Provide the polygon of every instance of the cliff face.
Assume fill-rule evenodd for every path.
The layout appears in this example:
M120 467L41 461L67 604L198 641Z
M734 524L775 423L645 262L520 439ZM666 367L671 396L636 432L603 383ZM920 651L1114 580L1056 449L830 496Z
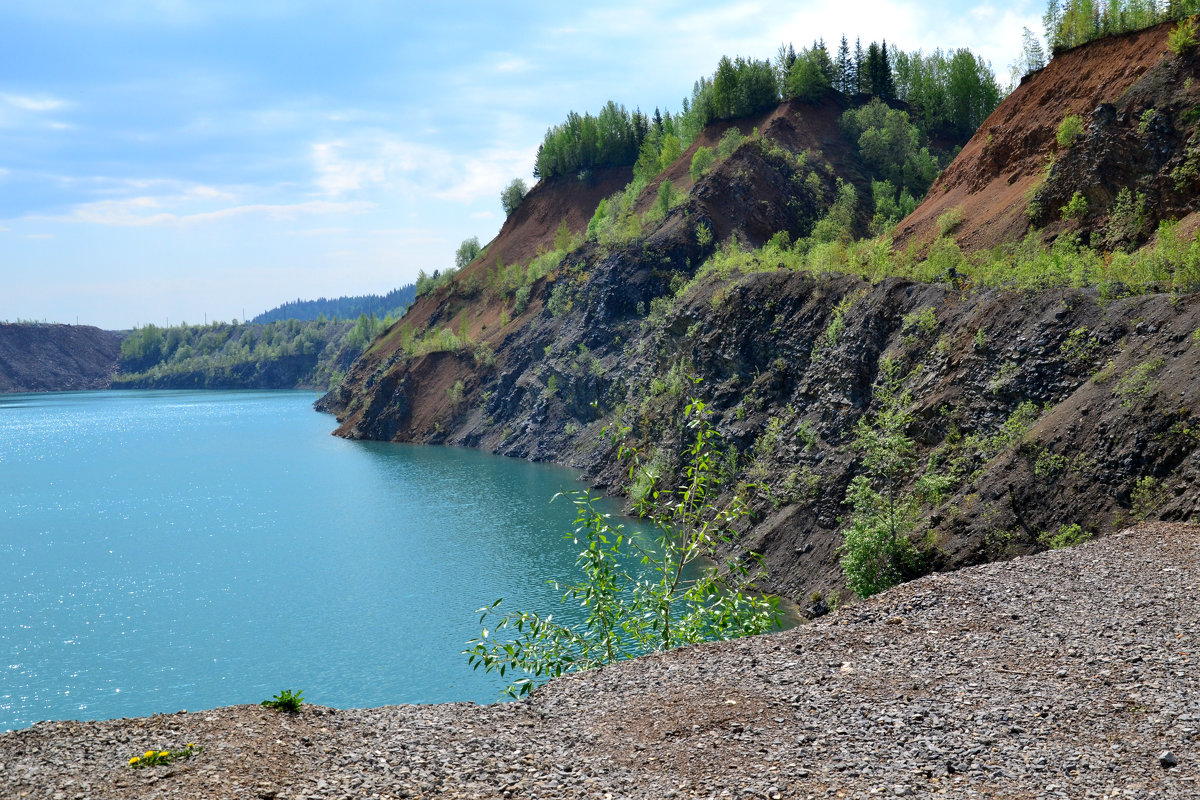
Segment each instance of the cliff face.
M623 245L584 243L552 274L535 282L521 314L503 292L489 293L486 273L475 273L473 296L459 282L421 300L401 323L378 340L320 406L339 415L341 436L479 447L505 455L570 464L607 492L626 492L629 478L610 433L620 428L665 477L680 469L686 434L681 426L684 405L692 395L706 401L727 452L725 499L735 487L755 509L732 552L764 554L772 589L802 601L810 591L840 591L839 550L850 510L846 489L863 468L855 432L879 412L884 365L897 364L912 397L910 435L920 464L900 481L907 491L926 470L945 479L943 495L924 499L917 532L929 555L925 569L946 569L1042 549L1050 536L1077 525L1086 533L1104 533L1135 519L1187 520L1200 512L1200 422L1200 298L1071 288L1033 293L889 279L873 284L857 277L816 276L774 268L769 247L751 269L693 275L715 251L762 245L778 231L805 237L828 207L837 175L869 197L869 175L836 125L841 108L830 104L791 104L746 125L762 134L693 186L679 178L689 197L639 239ZM961 206L966 219L956 232L965 249L1023 238L1029 223L1026 197L1064 112L1092 108L1110 95L1164 109L1177 120L1182 88L1163 78L1195 69L1195 62L1162 55L1165 27L1081 47L1024 82L946 171L902 230L915 242L946 208ZM1195 195L1176 191L1171 176L1180 157L1178 127L1126 165L1127 174L1089 176L1092 187L1128 184L1164 200L1158 215L1186 214ZM1056 162L1038 197L1046 209L1076 176L1129 143L1129 131L1097 127L1104 111ZM464 332L472 347L413 348L412 341L441 327ZM1071 225L1086 237L1107 231L1108 219L1098 215L1042 229L1050 239ZM649 209L657 190L645 190L637 208Z
M1066 232L1076 232L1095 246L1127 246L1145 241L1160 220L1183 218L1186 230L1195 229L1200 189L1200 136L1196 135L1200 114L1200 60L1195 55L1176 57L1167 50L1167 38L1175 23L1165 23L1149 29L1099 40L1058 56L1037 73L1026 77L987 119L951 165L936 180L923 203L897 227L897 245L925 247L938 233L937 218L957 208L963 220L953 235L965 251L978 251L1020 239L1033 229L1041 239L1051 239ZM1145 196L1144 221L1131 230L1113 230L1113 208L1121 189ZM1057 132L1065 117L1080 117L1080 133L1060 145ZM1063 219L1062 210L1078 191L1087 205L1078 219Z
M121 335L93 327L55 324L0 323L0 392L33 392L101 389L108 388L117 369L120 353Z

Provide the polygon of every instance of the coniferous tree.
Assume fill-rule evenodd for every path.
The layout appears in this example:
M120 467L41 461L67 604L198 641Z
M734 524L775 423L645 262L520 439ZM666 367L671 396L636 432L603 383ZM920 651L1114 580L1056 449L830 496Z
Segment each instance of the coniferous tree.
M818 39L820 40L814 41L812 49L808 53L815 66L819 69L823 76L827 85L832 86L835 76L835 72L834 65L823 38Z
M879 83L879 97L890 100L896 98L896 89L892 69L891 60L889 56L886 44L886 38L881 43L880 52Z
M1041 69L1046 65L1045 53L1040 42L1034 33L1025 26L1022 30L1022 50L1018 66L1021 77Z
M635 150L640 151L649 129L649 123L645 115L638 108L634 113L632 119Z
M882 81L881 77L882 63L878 42L872 42L868 47L864 67L865 81L864 93L877 97L881 96Z
M854 94L860 94L869 93L869 82L866 72L866 58L861 43L861 38L856 37L856 41L853 60L854 67L853 74Z
M841 38L835 62L835 75L834 88L838 91L847 95L851 94L851 88L853 84L853 66L850 55L848 41L844 33Z

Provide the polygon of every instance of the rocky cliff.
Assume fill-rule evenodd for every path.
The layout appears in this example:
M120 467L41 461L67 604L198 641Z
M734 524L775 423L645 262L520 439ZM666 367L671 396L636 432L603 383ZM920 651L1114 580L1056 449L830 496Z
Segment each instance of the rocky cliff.
M937 218L955 208L962 222L953 236L965 251L978 251L1023 238L1030 231L1047 240L1072 231L1099 247L1136 246L1150 236L1161 219L1181 219L1185 231L1197 228L1200 192L1200 83L1200 62L1194 54L1179 58L1168 51L1168 36L1175 23L1168 22L1145 30L1102 39L1057 56L1042 70L1026 77L981 126L959 156L936 180L923 203L898 228L897 243L925 246L938 234ZM1114 206L1123 188L1140 208L1138 219L1114 223ZM1065 219L1063 210L1078 192L1085 202L1077 214ZM1059 128L1071 116L1078 117L1077 134L1067 127L1060 143Z
M1118 286L1031 291L973 286L947 274L932 284L897 276L871 279L788 269L787 242L812 233L843 180L868 197L870 172L837 127L840 106L792 103L743 126L759 133L695 185L678 174L687 199L628 243L587 240L529 288L529 304L519 310L479 266L419 303L369 350L321 405L338 415L344 436L480 447L502 454L575 465L596 485L619 495L630 487L610 432L619 429L667 479L681 467L683 407L692 395L706 401L726 447L726 499L736 488L755 510L732 553L765 555L772 589L801 601L812 591L840 591L839 549L848 514L847 488L863 468L855 432L882 410L883 370L901 372L912 419L906 430L922 465L903 476L906 492L926 473L944 480L942 493L922 499L917 536L928 555L923 569L945 569L1042 549L1055 538L1102 534L1135 519L1190 519L1200 511L1200 438L1194 411L1200 405L1200 298L1177 294L1128 294ZM1056 145L1061 116L1124 97L1125 106L1097 110L1036 191L1036 205L1048 209L1093 165L1141 137L1127 175L1089 175L1083 193L1111 192L1121 182L1162 201L1135 236L1114 237L1113 248L1134 246L1157 219L1189 213L1195 192L1174 189L1195 120L1183 112L1197 61L1164 54L1166 27L1080 47L1024 82L968 144L900 232L914 242L949 208L961 207L965 221L952 231L966 250L1026 236L1032 184ZM1099 213L1045 224L1038 234L1053 240L1067 230L1106 244L1111 219ZM867 247L849 251L828 247L865 262L879 254ZM641 195L639 210L653 207L654 184ZM739 248L769 244L750 259ZM536 192L568 192L557 184Z

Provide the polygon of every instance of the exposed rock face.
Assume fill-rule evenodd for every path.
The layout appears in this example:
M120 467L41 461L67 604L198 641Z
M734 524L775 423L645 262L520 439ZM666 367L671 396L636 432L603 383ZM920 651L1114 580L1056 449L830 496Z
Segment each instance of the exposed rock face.
M964 250L971 252L1018 240L1035 228L1044 240L1073 231L1096 246L1134 244L1145 240L1161 219L1187 218L1200 208L1200 137L1196 133L1200 115L1200 60L1195 53L1179 59L1167 51L1167 37L1175 23L1166 23L1146 30L1102 39L1055 57L1043 70L1026 78L987 119L951 165L937 178L920 207L900 224L896 238L898 246L926 245L937 235L937 217L957 207L964 221L953 235ZM1122 188L1146 195L1145 222L1138 230L1109 236L1112 207ZM1064 148L1057 143L1058 127L1069 114L1082 117L1082 133ZM1087 212L1080 220L1062 220L1062 209L1077 191L1087 200ZM1198 222L1185 219L1189 230Z
M118 367L121 335L89 326L27 323L0 323L0 392L32 392L101 389L107 388Z
M339 415L341 436L476 446L506 455L576 465L597 486L620 495L630 480L608 431L622 428L667 477L681 467L683 407L691 395L706 401L725 443L741 457L727 471L756 512L731 552L764 554L771 588L803 604L811 591L836 592L842 586L839 550L848 515L847 488L863 467L854 443L857 426L881 409L876 391L883 363L900 363L914 399L911 435L920 461L953 479L946 494L921 506L928 569L945 569L1037 550L1070 525L1101 534L1138 519L1188 520L1200 513L1200 422L1200 298L1162 295L1119 298L1120 289L1024 292L974 289L951 280L935 284L798 274L782 270L688 282L717 247L763 244L777 231L806 236L825 209L837 174L868 195L869 182L851 144L838 132L839 105L827 102L813 106L793 103L750 123L762 134L693 186L677 175L690 197L639 241L605 248L589 240L557 272L531 286L529 307L506 320L507 297L480 289L471 297L452 286L418 303L404 323L418 334L446 326L487 344L486 358L467 348L410 356L399 327L382 337L320 406ZM1080 189L1092 199L1083 220L1047 222L1047 238L1071 229L1114 248L1139 240L1159 217L1189 212L1197 193L1175 183L1192 152L1183 127L1200 89L1186 81L1198 61L1163 55L1168 25L1097 42L1062 56L1015 91L945 172L903 230L915 242L949 206L962 205L965 220L956 233L967 250L1022 238L1029 225L1028 202L1065 113L1083 112L1083 133L1058 158L1036 197L1054 210ZM1111 237L1107 203L1125 186L1155 199L1141 233ZM650 186L639 201L647 209L657 193ZM473 266L475 287L488 284Z
M466 704L345 710L306 707L295 716L250 706L99 722L47 722L0 736L0 796L36 800L81 796L92 798L334 798L357 797L469 798L866 797L1132 797L1153 800L1195 797L1200 786L1200 681L1195 644L1200 634L1199 528L1155 524L1086 545L921 579L787 632L682 649L556 680L521 702L480 707ZM194 758L166 767L128 769L127 760L151 748L179 749L193 742L204 748Z
M643 334L637 321L609 323L599 311L529 326L502 350L495 368L475 371L467 354L438 353L380 375L342 428L351 435L475 446L518 457L558 461L582 468L595 484L619 494L629 480L602 428L617 418L633 423L632 437L671 466L683 445L680 430L660 421L678 419L686 399L695 393L716 409L716 426L771 491L752 495L757 518L737 547L765 554L772 588L798 600L840 586L839 556L847 487L860 467L852 442L856 424L878 406L873 392L884 357L904 364L915 399L912 435L923 458L940 451L943 466L960 457L959 479L944 502L926 510L936 567L943 569L1040 549L1039 536L1076 523L1092 531L1111 530L1136 517L1186 521L1200 512L1200 452L1193 409L1200 408L1200 295L1179 299L1161 295L1105 301L1094 290L1063 290L1032 295L1003 291L975 293L893 279L874 286L855 278L819 281L792 273L761 273L729 285L701 285L677 313ZM447 374L462 376L466 399L455 409L444 403ZM842 301L844 329L832 347L824 342ZM678 365L701 381L696 385L662 380ZM1025 413L1027 422L1012 438L996 443Z

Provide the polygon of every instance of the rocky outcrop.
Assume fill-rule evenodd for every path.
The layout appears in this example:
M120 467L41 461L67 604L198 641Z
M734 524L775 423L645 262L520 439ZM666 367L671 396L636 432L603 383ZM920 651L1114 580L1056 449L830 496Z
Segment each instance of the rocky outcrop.
M812 591L841 591L840 552L848 517L847 489L863 468L855 433L880 411L881 367L897 363L912 397L910 435L921 464L898 482L908 491L926 471L945 480L941 494L924 498L917 532L927 555L923 570L946 569L1037 551L1065 530L1100 535L1139 519L1188 520L1200 513L1200 428L1194 410L1200 407L1200 300L1194 295L1126 296L1122 286L1029 292L971 287L947 271L940 283L917 283L897 276L880 281L790 271L780 247L738 268L736 248L808 235L831 199L836 175L869 194L869 175L836 125L841 106L789 104L751 123L760 135L691 187L687 201L629 245L584 243L554 273L531 286L529 306L518 313L503 293L466 295L454 284L417 304L413 314L375 344L320 406L339 415L339 435L481 447L501 454L573 465L605 492L626 493L630 478L611 433L638 447L667 479L682 468L684 406L693 395L706 403L724 444L724 503L737 491L755 511L729 554L762 554L771 575L764 585L802 604ZM988 121L902 227L901 241L918 244L945 210L961 206L964 221L953 232L967 250L1020 240L1028 231L1030 197L1048 209L1068 201L1076 190L1096 193L1081 219L1046 221L1046 239L1070 232L1117 249L1141 241L1159 217L1188 214L1197 195L1175 182L1187 175L1190 110L1200 92L1188 79L1198 61L1164 54L1167 25L1072 50L1024 82ZM1130 235L1110 236L1113 215L1100 207L1123 188L1159 203ZM413 351L403 343L443 328L462 332L485 347ZM1082 132L1045 172L1045 162L1064 114L1081 112ZM719 249L724 269L696 270ZM657 192L648 186L638 208L648 209Z
M1129 797L1153 800L1194 797L1200 784L1200 680L1194 645L1200 634L1199 528L1157 524L1078 547L918 580L790 631L673 651L555 680L524 701L482 707L466 704L339 710L308 706L295 716L249 706L98 722L46 722L0 736L0 796L36 800L80 796L95 798L342 798L347 797L478 798L855 797ZM202 748L194 758L165 767L130 770L127 760L152 748L182 749L191 742Z
M734 551L765 554L771 588L801 602L813 591L838 591L847 486L860 469L860 452L852 445L857 425L880 407L874 395L884 358L903 365L914 400L911 433L922 459L954 479L946 497L924 509L932 568L946 569L1045 548L1044 537L1072 524L1094 533L1112 530L1136 518L1188 520L1200 512L1200 425L1193 413L1200 405L1200 296L1156 295L1110 300L1093 290L1061 290L1032 294L995 290L979 292L893 279L874 285L857 278L819 279L782 271L700 284L654 326L604 311L615 288L602 283L579 298L580 314L559 320L547 314L505 345L491 369L476 369L469 353L438 353L378 375L363 396L368 402L346 416L343 431L352 435L482 447L510 456L557 461L581 468L595 485L622 494L629 480L605 426L629 425L628 441L638 443L670 473L684 444L679 422L684 402L694 395L708 402L726 450L741 453L737 474L769 489L744 489L757 514ZM462 381L462 400L454 406L444 401L454 380ZM831 343L829 332L836 319L840 332Z
M121 335L89 326L33 323L0 323L0 393L82 390L108 388L119 362Z
M1020 240L1031 230L1044 240L1072 231L1099 248L1143 243L1162 219L1188 218L1200 209L1200 136L1196 135L1200 116L1200 58L1194 53L1180 58L1167 51L1167 38L1175 23L1165 23L1149 29L1101 39L1055 57L1043 70L1026 77L986 120L950 166L937 178L923 203L897 227L896 245L925 247L939 232L937 218L955 209L962 221L952 234L964 251L973 252ZM1143 218L1135 224L1113 223L1114 204L1121 190L1127 188L1135 202L1139 193L1145 197ZM1080 134L1064 144L1058 144L1059 125L1071 114L1081 118ZM1063 209L1078 191L1087 205L1076 218L1064 219ZM1198 222L1189 218L1185 224L1191 230Z

